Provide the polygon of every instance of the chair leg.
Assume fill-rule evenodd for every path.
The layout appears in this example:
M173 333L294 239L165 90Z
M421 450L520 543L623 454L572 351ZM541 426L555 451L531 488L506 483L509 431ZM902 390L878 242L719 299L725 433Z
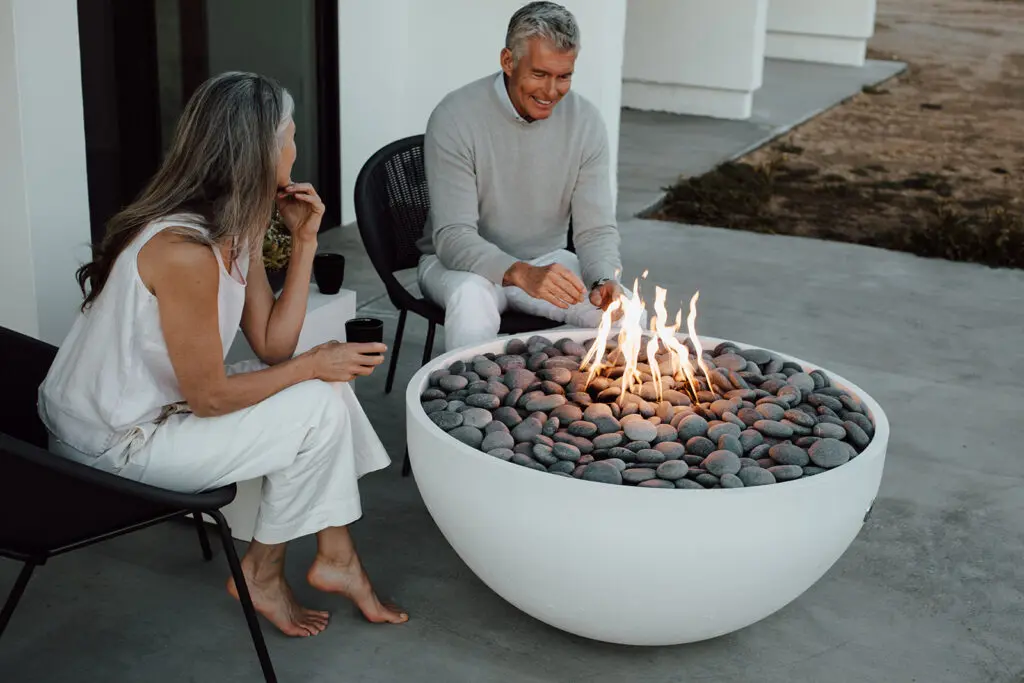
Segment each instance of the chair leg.
M192 515L198 534L204 560L209 561L212 559L212 552L205 523L203 519L203 514L195 511Z
M429 324L422 362L421 365L425 365L431 359L436 329L436 325L434 322L430 322Z
M10 619L22 596L34 570L36 565L30 562L26 562L23 567L0 613L0 635L1 637Z
M409 455L408 447L406 447L405 451L403 464L402 469L402 476L405 477L409 476L411 469L411 463Z
M255 609L253 605L235 548L229 525L220 510L207 511L216 521L218 529L239 597L249 630L264 676L266 683L277 683L277 678L272 665Z
M407 309L402 309L401 311L395 336L385 388L385 393L390 393L392 389L401 345L403 337L407 314Z

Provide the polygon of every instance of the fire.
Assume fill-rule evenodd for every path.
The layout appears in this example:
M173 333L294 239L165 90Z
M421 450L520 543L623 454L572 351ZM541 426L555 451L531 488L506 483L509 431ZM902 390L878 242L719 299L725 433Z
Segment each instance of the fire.
M691 361L690 352L677 336L682 324L682 306L677 313L674 324L670 324L665 304L667 291L659 286L655 288L654 314L650 320L648 338L645 345L641 322L646 311L646 303L640 294L639 281L635 279L631 296L621 294L604 313L594 342L581 363L581 370L588 371L587 387L605 371L620 365L625 368L621 377L619 403L624 402L626 393L637 393L645 378L639 368L641 351L645 353L658 400L662 401L664 388L663 378L671 378L682 391L688 388L694 402L700 387L696 369L702 373L709 388L712 386L710 372L702 355L703 349L695 330L696 313L699 291L691 298L686 320L688 333L695 351L695 357ZM616 347L610 353L608 347L617 315L621 311ZM648 274L646 269L641 276L644 280Z

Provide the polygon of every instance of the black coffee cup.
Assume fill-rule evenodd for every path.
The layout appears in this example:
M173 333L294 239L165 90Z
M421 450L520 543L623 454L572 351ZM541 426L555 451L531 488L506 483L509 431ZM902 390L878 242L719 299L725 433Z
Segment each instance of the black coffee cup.
M313 263L313 272L316 283L320 292L329 295L337 294L340 290L344 280L345 266L345 259L342 254L328 253L323 253L315 255Z
M350 343L383 343L383 321L373 318L354 318L345 322L346 337L346 341ZM381 355L379 354L369 354L372 355Z

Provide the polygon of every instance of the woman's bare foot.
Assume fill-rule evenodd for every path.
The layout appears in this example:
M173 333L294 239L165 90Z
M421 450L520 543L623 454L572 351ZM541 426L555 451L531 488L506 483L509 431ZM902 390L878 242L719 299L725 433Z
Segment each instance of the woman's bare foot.
M319 634L328 626L329 612L307 609L298 604L290 588L282 575L277 575L262 581L254 581L255 569L243 559L242 567L250 595L256 611L262 615L286 635L297 637L306 637ZM234 579L229 577L227 585L228 592L234 597L239 598Z
M375 593L368 576L355 556L349 563L340 563L318 554L310 568L307 576L309 584L321 591L341 594L351 600L360 610L366 619L374 623L388 623L399 624L408 621L409 615L396 606L382 604Z

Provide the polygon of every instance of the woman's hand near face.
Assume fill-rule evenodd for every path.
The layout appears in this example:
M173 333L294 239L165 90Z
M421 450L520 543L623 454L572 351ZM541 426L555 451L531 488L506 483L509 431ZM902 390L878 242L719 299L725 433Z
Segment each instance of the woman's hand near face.
M276 197L276 203L284 223L294 240L298 241L315 242L325 210L325 206L313 186L308 183L292 183L278 190Z

